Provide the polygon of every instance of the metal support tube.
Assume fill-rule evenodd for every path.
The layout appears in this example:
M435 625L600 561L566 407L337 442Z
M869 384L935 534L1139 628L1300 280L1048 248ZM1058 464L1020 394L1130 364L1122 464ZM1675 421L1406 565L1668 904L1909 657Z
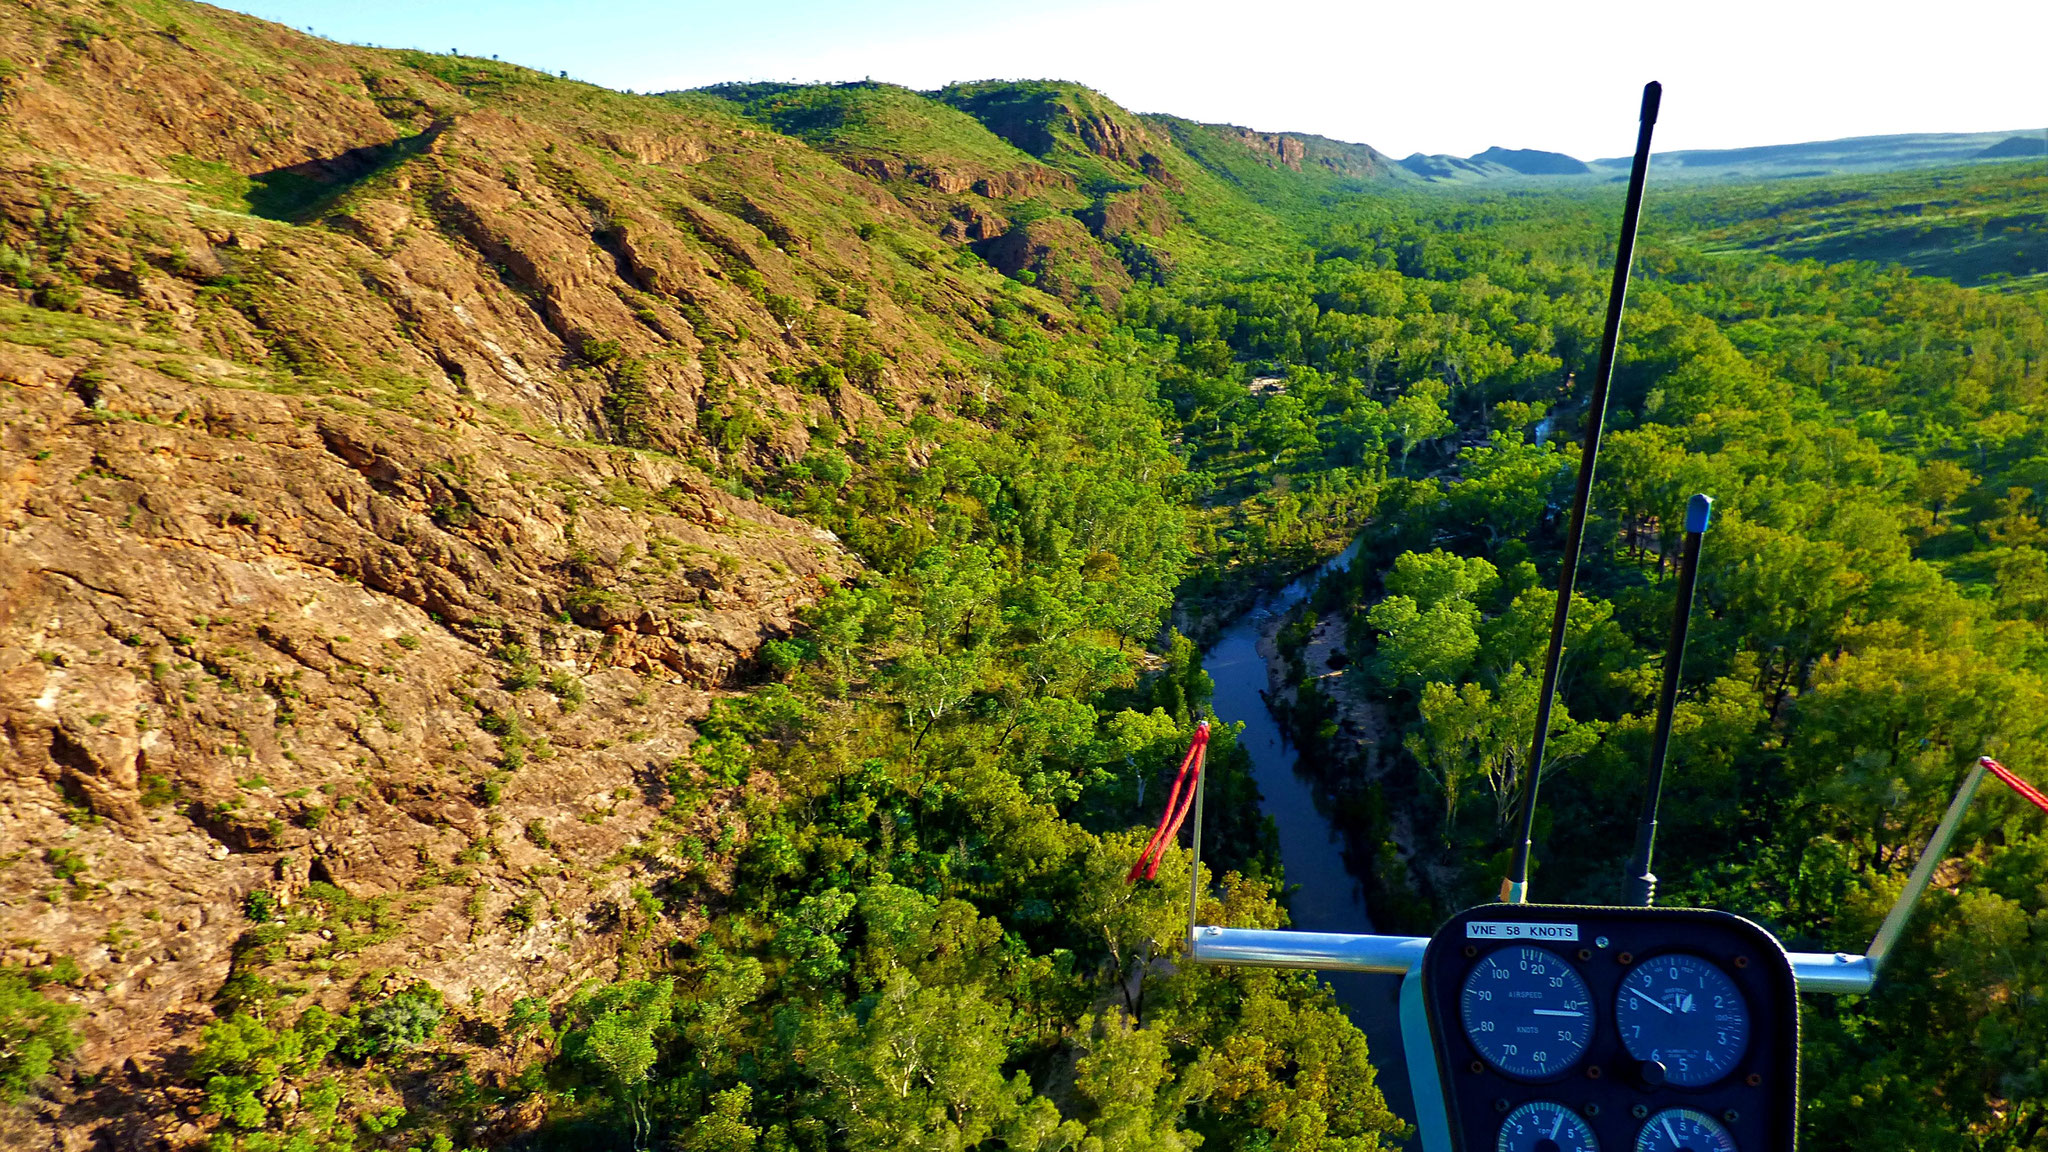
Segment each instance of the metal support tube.
M1190 956L1195 962L1269 968L1312 969L1400 975L1422 959L1429 938L1224 928L1210 925L1194 928Z
M1837 953L1788 953L1799 990L1803 992L1838 994L1861 994L1870 992L1876 978L1876 969L1869 957Z
M1874 978L1903 933L1912 914L1930 882L1935 869L1947 853L1951 843L1985 773L1981 758L1972 767L1959 788L1948 810L1921 855L1900 896L1881 925L1868 950L1867 957Z
M1404 974L1420 962L1430 938L1245 929L1199 926L1194 931L1190 958L1197 963L1251 967ZM1789 953L1789 957L1800 992L1867 994L1876 979L1876 966L1870 957L1835 953Z

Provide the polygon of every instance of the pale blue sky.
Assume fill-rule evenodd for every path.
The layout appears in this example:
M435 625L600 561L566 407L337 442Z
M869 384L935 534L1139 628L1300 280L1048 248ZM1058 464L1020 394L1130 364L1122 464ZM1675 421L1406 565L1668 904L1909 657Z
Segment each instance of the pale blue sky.
M923 89L962 79L1055 77L1088 83L1130 108L1366 142L1398 157L1414 150L1468 154L1492 145L1551 149L1589 158L1625 154L1632 145L1636 93L1648 78L1667 86L1659 149L1745 146L1897 132L2013 129L2048 125L2048 3L2043 0L1714 0L1474 0L1470 2L1128 0L1023 2L636 0L602 3L540 0L229 0L227 6L345 41L493 56L619 88L658 90L745 79L888 80Z

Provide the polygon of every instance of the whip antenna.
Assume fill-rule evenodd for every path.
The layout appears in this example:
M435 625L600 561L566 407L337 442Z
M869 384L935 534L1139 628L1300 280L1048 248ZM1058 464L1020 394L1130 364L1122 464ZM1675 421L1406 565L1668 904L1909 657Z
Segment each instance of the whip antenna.
M1679 568L1674 615L1666 654L1644 804L1639 821L1634 861L1630 870L1627 904L1649 907L1654 904L1657 880L1652 870L1660 798L1685 647L1703 537L1712 522L1713 499L1703 494L1695 494L1689 502L1685 522L1685 536Z
M1604 422L1646 180L1652 136L1661 100L1661 85L1653 80L1643 88L1638 134L1616 254L1599 363L1593 381L1576 490L1557 587L1557 595L1528 766L1527 786L1510 868L1501 890L1503 903L1525 904L1534 818L1570 606L1584 535L1585 523Z

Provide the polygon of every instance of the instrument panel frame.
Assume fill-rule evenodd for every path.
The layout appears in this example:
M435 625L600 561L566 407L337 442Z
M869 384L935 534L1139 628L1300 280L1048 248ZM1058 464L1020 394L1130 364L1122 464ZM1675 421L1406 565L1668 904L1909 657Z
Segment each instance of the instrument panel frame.
M1791 961L1773 934L1741 916L1705 909L1496 904L1469 909L1451 918L1432 937L1421 966L1422 998L1440 1075L1454 1148L1462 1152L1494 1152L1501 1119L1520 1105L1540 1100L1564 1104L1589 1122L1605 1152L1632 1150L1645 1118L1665 1108L1690 1107L1721 1120L1743 1152L1790 1152L1795 1147L1799 1098L1799 1003ZM1621 1039L1615 1006L1622 978L1639 965L1674 951L1710 960L1730 976L1746 1000L1752 1018L1748 1047L1726 1077L1697 1088L1644 1084ZM1523 945L1542 947L1575 968L1590 990L1595 1017L1592 1040L1577 1062L1560 1075L1536 1083L1507 1076L1486 1063L1464 1032L1458 1000L1467 974L1491 952Z

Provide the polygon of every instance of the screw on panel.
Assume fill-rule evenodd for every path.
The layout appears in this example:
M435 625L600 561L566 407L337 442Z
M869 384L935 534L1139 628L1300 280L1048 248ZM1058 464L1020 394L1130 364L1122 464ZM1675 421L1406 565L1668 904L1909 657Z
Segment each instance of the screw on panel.
M1631 1106L1631 1115L1638 1120L1645 1118L1648 1114L1648 1108L1644 1105L1639 1103Z
M1623 965L1631 965L1634 961L1634 957L1632 952L1625 951L1617 954L1616 958L1617 962Z
M1736 955L1733 960L1734 966L1739 969L1746 969L1750 962L1748 957L1744 955Z
M1752 1088L1761 1086L1763 1079L1759 1073L1752 1072L1745 1077L1745 1084Z
M1738 1111L1734 1109L1728 1109L1723 1114L1724 1121L1731 1124L1737 1123L1740 1118Z
M1468 944L1463 949L1463 955L1468 958L1476 957L1478 951L1476 946Z
M1604 1074L1601 1066L1595 1064L1587 1066L1586 1073L1587 1078L1597 1080L1601 1078Z
M1594 1102L1589 1102L1584 1105L1583 1112L1589 1117L1597 1117L1600 1113L1600 1106Z
M1591 949L1582 948L1577 951L1577 958L1581 961L1587 961L1591 959L1593 954Z
M1493 1105L1494 1109L1497 1113L1504 1113L1508 1111L1510 1107L1510 1102L1505 1098L1496 1098Z
M1474 1059L1468 1066L1468 1070L1474 1074L1481 1074L1485 1071L1482 1061Z

